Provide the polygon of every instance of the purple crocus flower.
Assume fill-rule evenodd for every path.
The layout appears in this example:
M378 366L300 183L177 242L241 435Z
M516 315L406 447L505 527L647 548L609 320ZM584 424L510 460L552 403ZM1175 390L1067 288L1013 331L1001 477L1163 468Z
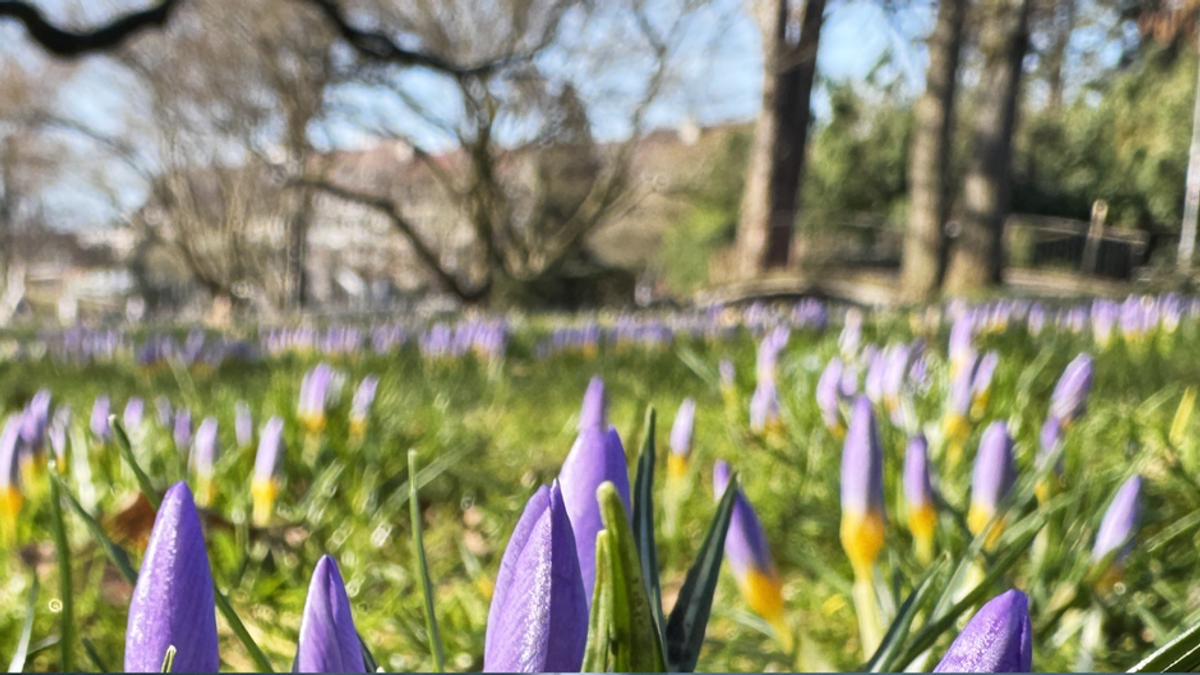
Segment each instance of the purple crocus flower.
M169 647L175 647L174 672L217 672L219 661L212 578L199 517L187 486L181 482L168 489L158 511L129 608L124 667L126 672L159 672Z
M863 315L857 308L850 308L845 314L843 330L840 335L838 343L842 356L848 359L857 354L862 335Z
M144 400L138 397L133 397L128 400L123 412L123 424L127 432L132 433L136 432L141 425L143 417L144 407Z
M668 456L668 477L678 480L683 478L686 474L688 461L692 448L692 442L695 414L695 401L687 397L681 404L673 423L669 439L670 454Z
M21 435L22 447L22 460L27 461L32 461L40 458L44 460L45 435L50 421L50 413L51 395L48 390L42 389L35 394L27 405L22 415Z
M978 418L986 407L993 378L999 362L999 355L995 350L989 350L976 362L971 378L971 415Z
M169 400L166 396L159 396L155 402L159 424L164 428L168 428L172 426L174 418L174 412L171 404Z
M841 437L844 433L841 417L840 403L841 399L840 388L844 366L840 358L834 357L830 361L819 378L815 390L816 401L826 425L836 436Z
M631 513L630 490L626 456L620 437L613 427L604 433L594 427L581 431L561 468L559 478L564 503L571 522L587 601L590 606L595 579L596 556L595 551L597 533L604 528L596 492L603 482L612 482L622 500L627 514Z
M333 369L326 363L322 362L306 373L302 380L297 413L297 417L305 426L310 433L318 433L324 429L326 408L328 401L330 384L333 378Z
M1093 559L1098 562L1103 561L1109 555L1114 555L1114 561L1118 566L1133 549L1133 537L1136 530L1139 513L1139 499L1142 479L1140 475L1134 474L1122 485L1111 502L1102 519L1093 550Z
M251 486L253 502L253 522L260 527L265 525L269 522L275 500L279 490L283 464L283 436L284 424L282 419L274 415L266 423L260 436Z
M1038 337L1044 328L1046 321L1046 314L1045 309L1040 303L1036 303L1029 307L1026 319L1027 327L1031 336Z
M1000 503L1012 488L1016 478L1016 470L1013 449L1013 441L1004 422L998 420L989 425L982 437L975 463L972 478L971 505L968 514L968 526L973 535L981 534L997 513ZM988 532L985 546L990 549L1002 534L1005 524L1002 519Z
M922 562L929 563L932 559L933 545L937 516L930 474L928 454L928 444L923 434L917 434L909 439L906 451L903 479L903 484L909 528L914 538L918 556Z
M192 430L191 416L189 408L179 408L176 412L173 428L173 440L178 451L186 455L191 440Z
M1028 596L1017 590L1009 590L986 603L972 618L950 647L933 672L982 673L1030 673L1032 662L1032 627L1028 609Z
M1066 367L1051 396L1050 412L1066 428L1085 413L1093 380L1093 361L1089 354L1081 353Z
M379 380L375 375L369 374L363 378L353 397L350 415L350 425L352 434L360 435L365 432L366 425L370 410L376 395Z
M579 428L581 432L587 429L605 430L607 426L607 407L604 381L598 376L594 376L590 381L585 394L579 417Z
M320 673L332 673L367 672L342 577L334 558L324 554L319 560L312 576L302 616L293 672Z
M885 510L883 488L883 454L877 425L869 400L860 396L853 404L849 427L844 444L841 468L841 500L842 516L840 536L858 578L869 578L874 562L884 543Z
M103 443L108 441L111 437L111 429L109 424L110 402L108 395L101 394L95 399L92 411L90 423L90 428L95 437Z
M71 415L71 410L68 406L62 405L56 409L47 433L50 445L55 455L56 465L60 474L66 472L67 433Z
M249 404L244 401L240 400L235 405L235 433L238 445L243 448L249 447L253 440L253 418Z
M736 495L725 545L725 553L742 596L753 610L770 623L785 646L790 650L792 633L785 620L781 580L771 554L763 526L743 491L739 489ZM714 496L718 501L722 498L730 480L730 467L722 460L718 460L714 466L713 475Z
M587 635L589 607L576 550L577 545L564 496L557 481L552 487L542 486L530 499L506 547L497 576L488 617L485 639L484 672L577 672L582 664Z
M974 357L972 345L974 334L973 321L971 315L967 313L955 320L952 326L949 338L948 351L952 378L963 368L970 365L967 360L968 356Z
M890 356L891 347L885 349L874 351L870 357L864 383L864 392L870 401L876 405L881 405L883 401L883 393L884 375L887 363Z
M24 496L22 492L19 465L19 449L21 426L21 415L12 413L6 420L0 435L0 513L3 517L3 524L9 534L15 531L17 518L24 502Z
M780 426L778 393L773 378L764 378L759 380L750 402L749 414L751 430L757 433L764 433L779 430Z
M194 448L191 460L197 479L197 489L200 503L205 506L212 504L215 497L215 484L213 480L213 468L220 451L218 435L218 422L216 418L210 416L203 419L196 432L194 442Z
M735 385L735 368L733 362L727 358L722 358L718 364L718 368L722 391L732 391Z

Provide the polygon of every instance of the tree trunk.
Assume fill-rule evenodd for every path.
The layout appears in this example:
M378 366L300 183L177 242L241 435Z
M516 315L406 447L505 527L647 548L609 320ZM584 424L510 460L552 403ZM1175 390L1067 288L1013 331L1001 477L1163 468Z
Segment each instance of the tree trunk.
M902 266L902 284L904 296L911 301L927 300L937 289L944 271L944 245L943 228L948 216L950 199L950 165L957 83L966 0L942 0L939 4L935 26L928 43L930 61L927 73L926 90L915 107L915 126L910 159L910 215L904 246Z
M808 129L811 116L811 95L816 73L816 60L826 0L807 0L804 6L799 37L794 44L788 37L789 10L787 0L769 0L760 17L765 67L761 108L756 126L739 222L736 257L737 276L744 278L753 277L770 268L788 266L805 160Z
M968 163L962 198L962 214L958 236L951 241L950 254L944 286L949 294L959 294L1000 282L1003 263L1003 227L1010 208L1012 139L1015 126L1020 76L1028 42L1028 22L1031 0L988 0L980 6L981 33L980 46L985 57L974 129L974 147Z
M1046 81L1048 89L1047 107L1052 110L1061 110L1064 100L1064 75L1066 50L1076 22L1075 0L1063 0L1052 7L1052 43L1044 56L1046 70Z
M313 191L306 187L301 187L296 209L287 225L286 285L287 293L286 305L295 310L303 310L307 301L307 283L308 235L309 217L312 209Z

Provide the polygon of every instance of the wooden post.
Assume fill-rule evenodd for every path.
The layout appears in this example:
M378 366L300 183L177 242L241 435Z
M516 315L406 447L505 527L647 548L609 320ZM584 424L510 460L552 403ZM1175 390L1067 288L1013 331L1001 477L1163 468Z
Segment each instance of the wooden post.
M1081 270L1084 275L1095 275L1100 243L1102 237L1105 219L1107 214L1107 203L1103 200L1097 200L1093 203L1091 219L1083 252Z

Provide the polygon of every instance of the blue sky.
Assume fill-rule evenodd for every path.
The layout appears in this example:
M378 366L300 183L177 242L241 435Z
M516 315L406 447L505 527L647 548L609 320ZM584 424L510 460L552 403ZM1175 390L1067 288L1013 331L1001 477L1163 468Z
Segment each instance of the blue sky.
M742 7L743 0L715 0L685 36L678 85L651 110L648 119L651 127L674 127L688 117L706 124L751 119L758 109L762 75L758 30ZM906 79L912 92L920 89L924 65L924 50L919 40L932 22L932 5L914 2L904 12L887 15L876 3L865 0L835 0L829 9L818 60L819 76L832 80L862 80L888 49L892 52L894 73ZM62 112L104 133L118 133L136 94L128 79L104 57L87 57L58 98ZM118 215L106 198L100 198L90 186L86 172L73 173L44 193L45 205L55 223L68 227L90 224ZM415 129L419 140L438 146L436 135L404 120L405 113L378 92L359 87L340 91L339 98L353 103L356 108L382 110L386 118ZM59 21L72 16L98 22L106 16L94 3L77 0L41 0L40 7ZM334 121L314 127L314 137L321 145L360 146L369 141L360 129ZM98 166L120 187L119 194L125 208L134 208L145 193L136 176L119 166ZM0 51L26 62L37 52L14 23L0 23ZM411 71L405 75L422 98L436 103L445 99L445 83L426 73ZM594 133L601 138L620 137L626 130L618 124L608 124L604 115L593 116ZM73 141L84 168L96 150L83 141ZM828 112L828 102L821 91L813 103L819 118ZM126 10L145 5L149 2L124 2Z

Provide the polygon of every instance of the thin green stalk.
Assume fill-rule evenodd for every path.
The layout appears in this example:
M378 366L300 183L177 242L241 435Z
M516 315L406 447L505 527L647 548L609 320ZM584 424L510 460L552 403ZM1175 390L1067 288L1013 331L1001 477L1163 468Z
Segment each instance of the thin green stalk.
M115 415L110 415L109 420L110 425L114 432L114 437L119 450L124 458L131 468L142 492L150 502L156 511L160 505L162 496L154 488L148 476L139 465L133 452L131 441L123 427Z
M409 479L409 497L414 553L418 569L418 576L421 580L425 609L426 626L432 652L435 662L435 670L439 673L444 672L444 664L445 660L443 647L434 610L433 593L423 542L416 480ZM415 478L417 474L417 452L411 449L408 454L409 475Z
M227 597L214 584L214 595L217 606L235 634L246 648L255 664L256 672L274 672L270 662L249 633L247 629L233 609Z
M61 635L59 644L61 652L60 668L61 672L75 672L74 646L76 629L74 617L71 555L67 539L58 483L51 479L50 484L52 534L54 539L57 556L61 607L60 616L60 631Z

